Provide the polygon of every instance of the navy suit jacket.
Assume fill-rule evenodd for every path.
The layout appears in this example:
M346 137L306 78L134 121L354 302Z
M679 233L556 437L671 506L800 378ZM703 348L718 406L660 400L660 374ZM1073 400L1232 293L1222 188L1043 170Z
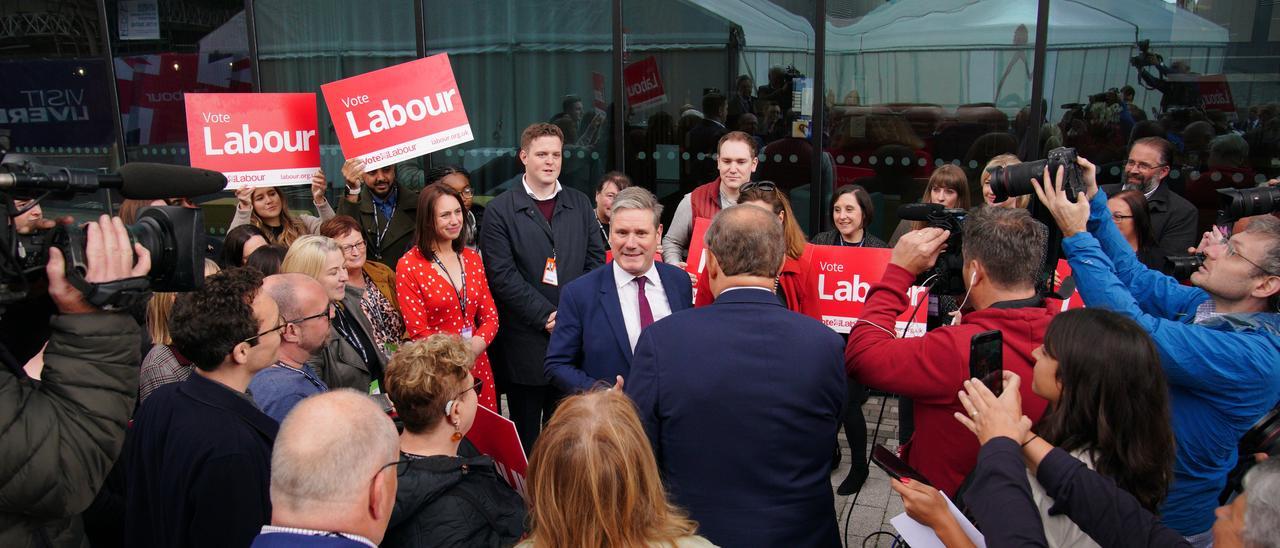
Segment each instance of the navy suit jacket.
M186 381L161 386L140 407L126 436L125 459L127 479L125 545L133 547L197 547L248 546L272 516L269 494L271 452L279 425L245 396L237 394L231 389L194 372Z
M571 393L589 390L600 380L612 386L617 375L629 376L633 354L624 321L612 263L606 264L565 285L561 292L555 327L551 335L544 366L548 381L561 391ZM679 268L656 261L656 267L673 314L692 307L692 290L688 274Z
M787 310L773 293L756 289L741 289L721 294L713 304L674 315L654 323L641 334L624 389L637 406L673 501L688 510L700 526L698 533L719 546L840 546L829 474L841 409L847 397L842 338L817 320Z

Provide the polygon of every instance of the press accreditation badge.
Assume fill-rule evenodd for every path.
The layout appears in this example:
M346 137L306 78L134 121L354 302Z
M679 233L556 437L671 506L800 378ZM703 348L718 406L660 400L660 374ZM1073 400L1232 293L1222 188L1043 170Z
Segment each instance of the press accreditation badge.
M541 282L553 286L558 286L558 279L556 267L556 262L554 257L547 259L544 269L544 275Z

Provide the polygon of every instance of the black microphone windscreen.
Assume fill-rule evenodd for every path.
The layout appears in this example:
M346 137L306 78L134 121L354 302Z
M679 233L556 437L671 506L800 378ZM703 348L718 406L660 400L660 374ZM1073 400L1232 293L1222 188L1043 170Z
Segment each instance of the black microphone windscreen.
M194 197L215 193L224 189L227 183L225 176L218 172L197 168L176 165L134 162L123 165L119 170L122 183L120 192L123 197L131 199L161 199L177 197Z
M929 219L931 215L946 209L943 205L934 203L910 203L901 205L897 209L898 218L906 220L916 220L921 221Z

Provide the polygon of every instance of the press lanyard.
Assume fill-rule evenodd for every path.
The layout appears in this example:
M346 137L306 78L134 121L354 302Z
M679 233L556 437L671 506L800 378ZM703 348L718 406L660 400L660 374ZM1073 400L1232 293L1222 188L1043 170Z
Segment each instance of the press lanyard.
M391 217L388 217L386 223L380 231L378 228L378 215L381 209L376 202L373 206L374 237L375 235L374 248L375 254L381 259L381 244L391 224Z
M465 267L461 253L456 254L459 262L461 278L460 288L454 285L452 278L445 266L435 253L431 252L431 258L436 265L443 272L449 283L450 287L454 292L459 302L459 307L462 318L465 324L470 325L466 310L467 304L467 285Z

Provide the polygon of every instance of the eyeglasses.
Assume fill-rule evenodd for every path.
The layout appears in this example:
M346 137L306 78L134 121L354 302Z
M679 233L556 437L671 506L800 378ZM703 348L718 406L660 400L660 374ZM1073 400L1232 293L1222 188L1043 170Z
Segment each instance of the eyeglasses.
M366 247L366 242L362 240L356 243L345 245L341 245L340 249L344 254L349 253L356 250L364 250Z
M286 324L300 324L313 319L321 318L332 319L334 312L334 308L332 303L330 303L325 310L319 313L309 316L293 320L286 320Z
M465 394L469 390L474 391L477 397L481 395L483 387L483 379L476 379L474 385L467 389L460 392L454 397L455 399Z
M753 181L745 184L740 187L739 192L746 192L752 190L756 190L768 192L778 191L778 187L775 183L768 181L761 181L757 182Z
M1115 222L1119 222L1123 220L1135 218L1133 215L1124 215L1116 213L1112 213L1111 216Z
M1250 264L1265 275L1272 276L1280 276L1280 275L1270 271L1264 268L1257 263L1251 260L1238 252L1233 243L1229 238L1223 238L1222 243L1226 248L1226 257L1236 256Z
M1157 165L1148 164L1144 162L1139 162L1131 159L1126 161L1125 167L1130 168L1135 167L1141 170L1146 171L1154 170L1155 169L1166 166L1166 164L1155 164Z
M464 196L473 196L474 192L472 187L468 186L468 187L463 188L459 193Z
M291 322L287 322L282 316L279 320L280 324L271 329L259 333L251 337L242 340L241 342L250 344L252 346L257 346L260 338L274 332L279 331L286 327Z

